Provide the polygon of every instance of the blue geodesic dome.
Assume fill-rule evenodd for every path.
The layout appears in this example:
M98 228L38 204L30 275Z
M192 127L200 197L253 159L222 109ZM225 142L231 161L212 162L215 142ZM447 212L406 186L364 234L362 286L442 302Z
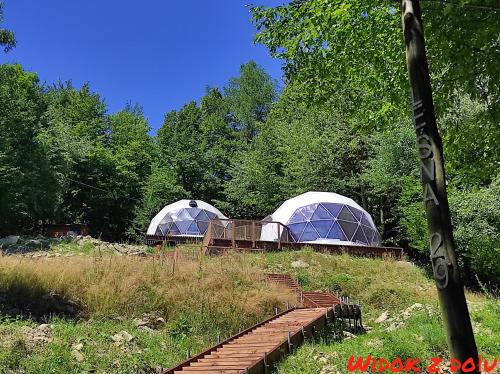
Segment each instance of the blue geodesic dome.
M208 228L210 220L224 219L226 218L220 211L211 205L199 200L181 200L163 208L152 220L148 229L147 235L170 236L187 236L200 237L204 235Z
M334 193L320 192L309 192L286 201L270 218L274 221L279 221L287 226L294 240L298 242L337 243L357 244L371 246L380 246L380 236L371 217L367 212L351 199ZM262 240L276 240L273 238L261 237ZM265 235L271 235L274 233L270 232Z

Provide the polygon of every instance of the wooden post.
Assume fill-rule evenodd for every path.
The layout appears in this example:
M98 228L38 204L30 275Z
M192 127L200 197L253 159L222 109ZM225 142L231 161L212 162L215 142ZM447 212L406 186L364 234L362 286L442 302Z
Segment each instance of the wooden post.
M252 221L252 230L251 234L252 244L252 248L256 248L256 244L255 221Z
M413 114L420 160L420 170L423 188L423 201L425 206L428 224L431 262L435 279L451 357L459 360L463 363L471 357L477 363L478 355L459 269L456 259L454 242L446 189L446 183L441 139L438 131L433 103L432 92L426 54L421 12L419 0L402 0L402 20L406 49L406 57L413 104ZM478 369L472 372L480 373Z
M236 247L235 242L235 220L230 221L232 222L232 231L231 229L232 235L232 247L234 248Z
M277 223L278 227L277 229L278 235L278 249L281 249L281 232L280 227L281 229L281 224L279 223Z

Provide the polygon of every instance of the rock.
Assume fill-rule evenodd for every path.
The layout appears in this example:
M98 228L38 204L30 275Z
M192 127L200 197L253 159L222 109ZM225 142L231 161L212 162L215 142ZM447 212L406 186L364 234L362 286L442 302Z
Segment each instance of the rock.
M24 327L21 330L23 335L29 346L33 346L44 345L50 343L53 339L52 337L51 326L47 324L42 324L34 328Z
M131 334L126 331L122 331L116 334L111 337L113 341L114 341L116 345L120 345L124 343L128 343L132 341L134 338Z
M348 340L349 339L356 338L357 336L347 331L343 331L344 339Z
M133 319L136 326L140 329L144 331L150 332L161 327L162 326L167 322L164 321L166 320L161 317L157 317L151 314L145 314L140 318Z
M13 245L17 244L20 238L19 236L11 235L8 236L4 238L0 238L0 246L6 246Z
M36 329L40 331L46 332L48 331L49 331L49 333L51 328L49 324L40 324Z
M77 351L81 351L83 348L83 343L76 343L78 344L74 344L72 347L73 349Z
M40 247L42 245L42 241L37 239L33 239L25 242L25 245L32 248L35 247Z
M305 268L309 267L309 264L302 260L299 260L292 262L291 265L293 268Z
M73 357L74 357L77 362L81 362L84 361L84 357L82 353L77 350L74 350L71 352Z
M326 366L325 366L321 369L320 374L339 374L341 373L337 370L336 366L328 365Z
M146 326L148 326L149 322L148 320L140 319L135 319L134 322L137 327Z
M385 321L386 319L387 321L388 316L388 312L387 310L385 311L373 322L378 323L379 323L379 324Z
M147 326L139 326L138 329L142 331L150 333L154 333L156 331L151 328Z

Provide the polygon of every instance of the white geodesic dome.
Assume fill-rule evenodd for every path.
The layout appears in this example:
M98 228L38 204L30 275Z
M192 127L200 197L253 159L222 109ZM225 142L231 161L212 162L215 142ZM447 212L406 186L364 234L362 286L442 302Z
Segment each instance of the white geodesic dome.
M152 220L147 231L147 235L170 236L183 236L202 237L205 233L211 220L224 219L228 219L217 208L201 200L190 200L184 199L165 206Z
M325 192L308 192L285 201L271 216L266 217L264 221L277 221L287 226L295 242L312 243L339 244L352 244L372 246L379 246L381 241L380 236L370 215L364 209L351 199L335 193ZM278 234L275 226L268 224L263 227L261 234L261 240L268 241L276 241Z

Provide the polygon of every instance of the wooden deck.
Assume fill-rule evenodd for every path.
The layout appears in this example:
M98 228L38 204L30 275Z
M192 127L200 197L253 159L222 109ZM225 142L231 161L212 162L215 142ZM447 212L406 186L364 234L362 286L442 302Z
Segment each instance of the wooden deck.
M311 247L315 252L334 254L348 254L353 256L368 257L392 257L398 259L403 258L403 252L402 248L396 247L379 247L359 245L332 244L312 243L306 243L284 242L279 243L274 241L258 241L222 239L214 238L209 242L204 242L205 253L210 254L219 254L231 250L253 251L257 250L268 251L278 251L286 249L293 250L299 250L305 247Z
M268 281L282 284L292 290L307 308L293 308L266 320L220 343L166 371L162 374L177 374L181 373L202 374L266 374L268 369L303 343L307 339L324 332L330 323L335 331L339 321L341 331L347 320L350 331L358 331L361 327L361 313L359 305L349 304L330 293L322 292L304 292L300 285L289 274L266 274Z
M333 307L329 308L294 308L271 318L235 336L164 372L163 374L185 373L200 374L262 374L267 373L268 368L276 363L299 346L307 339L323 331L329 323L334 321Z

